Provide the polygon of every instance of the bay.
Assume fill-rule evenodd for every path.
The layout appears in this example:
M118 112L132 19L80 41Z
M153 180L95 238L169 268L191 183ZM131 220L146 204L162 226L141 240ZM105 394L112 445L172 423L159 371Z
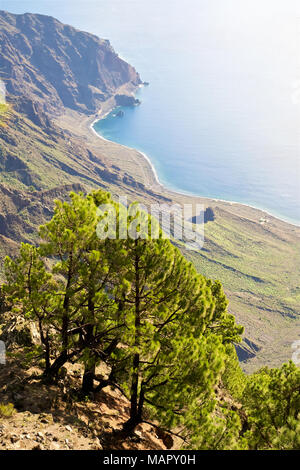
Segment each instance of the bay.
M147 154L153 163L161 182L169 188L186 193L240 202L264 209L277 216L300 226L300 14L297 0L254 0L250 2L211 0L168 0L160 1L134 0L72 1L0 0L0 8L16 13L31 12L52 15L62 21L110 40L115 50L135 67L150 86L140 90L138 96L142 102L141 107L123 108L124 117L114 117L114 112L94 126L103 137L140 150Z

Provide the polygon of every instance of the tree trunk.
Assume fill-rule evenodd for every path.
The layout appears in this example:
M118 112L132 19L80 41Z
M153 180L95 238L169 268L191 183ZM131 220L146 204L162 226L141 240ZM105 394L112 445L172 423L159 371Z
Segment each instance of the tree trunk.
M39 326L39 330L41 343L42 343L45 348L45 371L46 373L49 371L50 367L50 349L49 334L47 330L46 335L44 333L42 325L42 318L40 317L38 322Z
M47 330L46 334L45 343L45 367L46 373L50 368L50 349L49 334Z
M89 393L94 391L95 362L95 359L93 355L93 351L90 349L93 347L95 340L94 329L95 307L93 299L94 297L94 292L92 289L89 294L88 303L88 309L91 321L93 322L86 326L86 342L87 346L90 350L89 351L89 356L85 364L85 368L82 382L82 386L81 390L84 395L88 395Z
M132 381L131 383L130 398L131 405L130 410L130 417L128 421L124 424L123 429L126 432L131 433L135 428L141 421L141 417L143 405L140 402L138 394L139 382L140 356L137 352L133 357L132 368L133 366ZM140 344L140 327L141 323L140 314L140 276L139 257L136 253L135 262L135 346L138 348ZM136 241L136 247L137 245L137 239Z
M94 391L94 384L95 368L95 364L94 364L90 366L86 363L85 368L82 383L82 392L84 395L88 395L89 393Z
M68 360L70 355L67 354L67 351L63 351L55 360L51 366L49 368L45 370L43 374L45 378L52 379L56 376L57 376L60 369Z

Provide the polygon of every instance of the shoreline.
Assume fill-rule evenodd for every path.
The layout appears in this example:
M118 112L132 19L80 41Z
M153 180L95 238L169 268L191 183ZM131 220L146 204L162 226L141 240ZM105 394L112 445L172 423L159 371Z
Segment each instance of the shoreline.
M284 223L288 224L297 228L300 228L300 221L298 224L294 222L289 221L277 215L272 214L272 213L265 209L254 206L249 204L236 201L232 201L218 198L214 198L191 193L187 193L177 190L168 187L161 182L155 167L150 158L147 154L135 148L124 145L105 138L101 135L95 130L94 125L101 120L105 119L115 108L115 106L111 106L101 117L101 112L88 126L95 135L102 140L136 152L144 158L150 167L155 183L165 192L173 194L177 196L185 197L200 198L209 201L217 202L226 203L230 205L239 205L263 212L263 213Z
M245 337L259 348L255 356L250 355L247 361L242 363L244 370L251 372L267 365L274 367L290 359L290 346L300 322L299 302L297 302L297 276L299 272L299 256L300 228L257 208L237 202L233 203L216 199L187 196L183 193L171 191L158 183L149 160L141 152L132 149L101 136L93 127L98 120L102 119L116 107L113 97L103 103L98 112L88 115L70 110L56 121L57 125L78 139L78 143L91 152L94 157L91 161L87 153L88 167L93 175L98 166L107 170L107 178L102 178L102 172L97 178L104 190L112 193L116 199L120 192L128 197L130 201L139 201L147 206L149 204L189 204L194 208L198 204L212 208L216 222L205 224L205 251L182 251L188 260L194 264L198 272L208 279L219 279L222 283L226 296L229 301L228 311L236 317L237 323L245 326ZM123 88L120 93L133 93L133 89ZM246 356L253 350L244 343ZM96 188L94 183L90 188ZM110 178L111 172L115 177Z
M106 117L111 111L108 111L104 116L96 119L89 126L93 133L99 138L107 142L113 143L122 147L128 148L128 149L136 151L145 159L150 166L156 183L164 189L167 190L167 189L159 180L159 178L156 170L153 164L148 156L143 152L137 149L130 147L124 145L105 138L98 133L94 128L95 123L98 122ZM178 194L180 194L179 191Z

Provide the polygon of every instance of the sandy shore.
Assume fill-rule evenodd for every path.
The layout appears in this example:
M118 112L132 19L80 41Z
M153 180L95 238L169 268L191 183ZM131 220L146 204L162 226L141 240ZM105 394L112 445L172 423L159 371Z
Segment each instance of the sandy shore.
M104 111L98 113L97 118L94 118L88 122L88 130L91 130L95 136L103 141L117 145L121 148L127 149L138 153L150 168L152 173L155 184L151 184L151 189L159 190L164 193L166 193L170 196L174 197L198 199L207 203L212 202L222 203L239 206L242 206L262 212L264 216L271 217L279 221L296 227L300 227L300 224L293 223L267 211L266 209L257 207L249 204L221 199L215 198L209 198L205 196L173 190L174 189L169 188L160 182L156 169L148 155L138 150L112 141L103 137L95 130L94 125L100 120L104 119L115 107L114 105L110 105Z
M229 301L229 311L234 314L238 322L245 326L245 337L254 343L258 349L254 351L254 356L245 367L248 371L256 369L263 365L278 365L291 358L291 345L300 330L300 316L298 296L300 254L300 228L270 214L263 210L241 203L190 195L168 189L160 182L150 158L141 152L102 138L93 127L96 121L104 118L115 106L114 99L104 102L101 111L91 117L69 110L57 120L57 124L68 132L92 153L93 157L105 170L107 177L103 179L103 186L116 197L120 194L127 196L130 201L137 200L145 204L191 204L198 210L197 203L213 210L214 223L205 224L205 248L198 253L184 253L203 275L211 279L219 279L222 283ZM246 345L246 349L251 352L251 348ZM109 178L110 173L114 176Z
M153 164L148 156L143 152L137 150L133 148L131 148L121 144L116 144L122 147L127 148L131 150L136 151L143 157L150 166L153 174L153 176L157 184L163 188L163 189L168 190L159 180L159 178L156 170ZM99 120L104 119L109 113L108 111L104 116L96 119L92 122L89 126L93 133L99 138L107 142L111 142L116 143L108 139L106 139L102 136L95 130L94 126ZM178 192L177 194L182 194Z

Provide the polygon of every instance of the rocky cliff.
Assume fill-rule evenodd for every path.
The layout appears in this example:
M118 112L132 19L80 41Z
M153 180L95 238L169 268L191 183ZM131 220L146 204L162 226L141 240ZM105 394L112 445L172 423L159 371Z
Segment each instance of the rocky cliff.
M12 254L20 241L33 241L32 236L37 226L50 216L53 203L52 191L60 198L66 198L71 188L89 189L99 187L110 189L124 185L135 188L136 184L130 175L114 168L97 148L90 150L85 137L78 137L77 130L65 131L56 125L54 120L63 119L70 112L79 123L83 118L82 113L93 116L109 101L112 106L120 99L127 100L127 105L136 104L132 93L141 82L136 70L117 55L108 41L66 25L51 17L33 14L14 15L0 10L0 81L5 84L7 101L11 103L9 117L0 126L0 279L3 257L7 254Z
M0 65L1 73L5 80L9 99L15 102L16 109L25 112L31 117L36 117L43 111L49 114L61 114L65 107L85 113L93 113L98 110L103 102L110 97L123 85L130 84L137 87L141 82L140 77L133 67L120 58L113 49L108 40L101 39L91 34L83 32L62 23L52 17L33 14L14 15L4 11L0 11Z

